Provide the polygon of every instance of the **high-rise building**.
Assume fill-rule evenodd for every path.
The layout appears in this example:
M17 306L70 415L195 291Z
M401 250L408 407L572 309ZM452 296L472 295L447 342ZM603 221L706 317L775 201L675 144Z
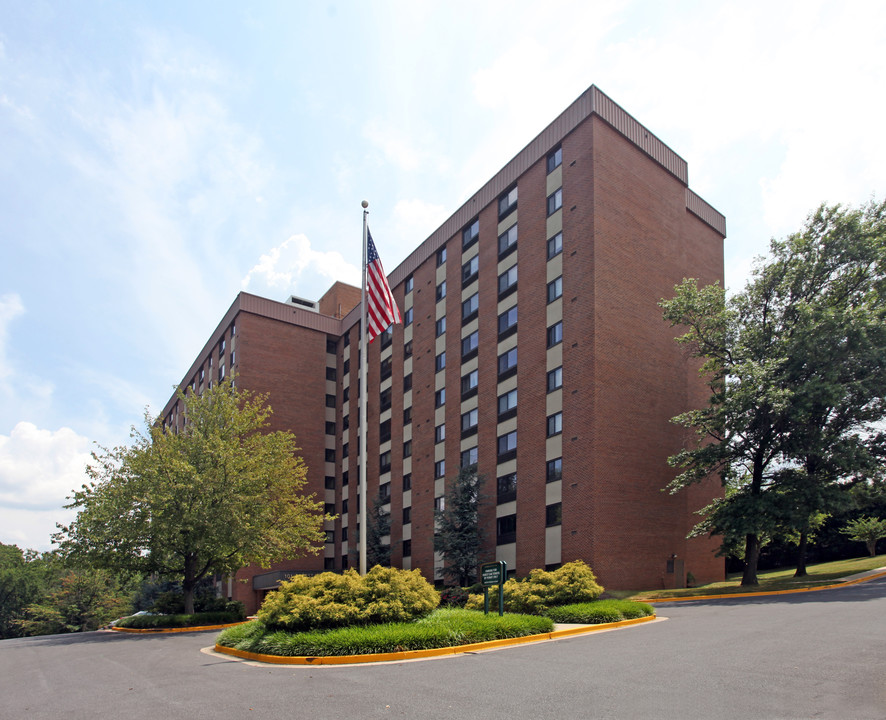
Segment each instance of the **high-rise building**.
M379 496L390 513L391 565L421 570L429 580L439 579L443 559L433 551L434 515L460 465L475 464L486 480L480 520L485 534L481 560L503 560L517 576L577 559L586 560L605 587L626 589L681 586L690 572L698 582L723 579L724 569L712 539L686 537L698 518L695 513L720 492L716 479L673 496L662 490L675 475L666 460L681 447L682 432L670 418L708 399L696 365L686 359L657 305L684 277L723 282L724 217L688 188L687 163L593 85L509 162L388 276L404 319L368 346L367 484L370 504ZM287 574L356 566L358 495L359 290L337 283L318 303L292 298L285 304L241 292L182 381L196 390L234 370L240 387L269 394L274 428L294 431L309 469L310 488L339 519L327 524L327 541L320 553L265 569L242 569L227 591L254 610L263 594ZM174 397L161 415L169 423L180 421Z

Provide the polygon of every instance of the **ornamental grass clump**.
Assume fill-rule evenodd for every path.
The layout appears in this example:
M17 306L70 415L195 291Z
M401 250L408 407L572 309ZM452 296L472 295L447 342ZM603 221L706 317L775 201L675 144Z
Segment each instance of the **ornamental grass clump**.
M418 570L402 570L375 566L362 578L353 568L341 574L326 572L313 577L297 576L281 583L280 588L268 596L257 614L258 619L269 628L296 632L311 629L325 629L368 624L412 621L427 615L439 605L439 594L424 578Z
M505 610L509 612L536 614L543 614L548 608L568 604L595 601L603 591L603 587L598 584L590 567L582 561L578 560L566 564L554 571L532 570L527 578L521 581L510 579L503 586ZM480 595L471 595L466 606L469 609L482 609L484 605L484 597ZM490 591L490 609L497 609L497 592Z

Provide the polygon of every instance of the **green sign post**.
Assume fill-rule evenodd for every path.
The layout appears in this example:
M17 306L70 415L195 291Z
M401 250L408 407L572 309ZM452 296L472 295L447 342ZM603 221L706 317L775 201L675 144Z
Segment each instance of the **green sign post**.
M507 576L507 567L505 561L497 561L481 565L481 581L484 587L484 611L488 616L489 610L489 587L498 585L499 591L499 616L503 615L504 596L503 591L503 585Z

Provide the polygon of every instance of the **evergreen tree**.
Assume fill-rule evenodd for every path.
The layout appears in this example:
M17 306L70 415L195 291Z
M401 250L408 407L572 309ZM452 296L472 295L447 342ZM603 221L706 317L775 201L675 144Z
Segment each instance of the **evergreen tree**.
M433 548L444 555L443 575L446 579L461 586L466 586L476 582L479 564L479 555L483 540L483 534L479 520L480 507L482 500L481 489L485 481L484 476L478 474L476 463L461 468L444 496L444 509L435 511L436 530Z

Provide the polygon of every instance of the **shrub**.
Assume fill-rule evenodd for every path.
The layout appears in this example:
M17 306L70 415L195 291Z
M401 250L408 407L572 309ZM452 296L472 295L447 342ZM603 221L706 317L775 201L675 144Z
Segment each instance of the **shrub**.
M256 615L267 627L295 631L392 622L406 622L428 615L439 603L439 595L417 570L401 570L376 566L362 578L353 568L341 574L326 572L313 577L297 576L281 584L279 589L269 595Z
M622 600L609 599L587 603L581 603L549 608L544 614L557 623L570 623L595 624L613 622L644 617L654 614L652 606L644 603Z
M603 591L603 587L596 583L596 578L588 565L581 560L568 563L555 571L532 570L527 578L521 581L510 579L503 585L505 609L510 612L537 614L543 614L547 608L568 604L594 601ZM483 595L471 595L466 605L468 609L482 609L484 605ZM490 608L498 609L498 593L490 589Z
M239 622L245 619L245 613L242 609L242 603L236 603L241 606L239 611L228 612L224 611L204 612L192 614L136 615L122 618L116 623L116 627L138 629L162 629L222 625Z
M452 607L463 608L467 602L469 594L466 589L458 587L446 587L441 593L440 605L444 607Z

